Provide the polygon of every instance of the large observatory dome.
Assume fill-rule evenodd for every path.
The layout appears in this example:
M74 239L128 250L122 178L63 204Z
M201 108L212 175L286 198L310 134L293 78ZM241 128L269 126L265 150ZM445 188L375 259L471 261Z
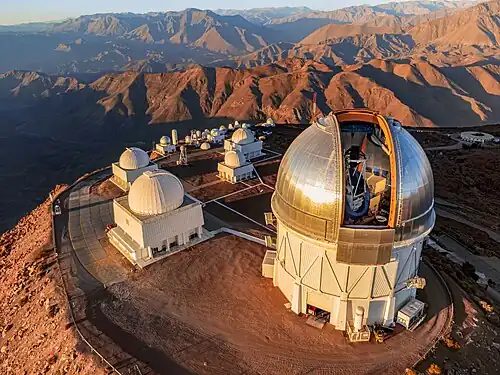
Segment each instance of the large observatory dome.
M225 153L224 164L232 168L237 168L243 166L246 162L244 155L241 152L237 151L229 151Z
M129 170L133 170L145 167L145 166L149 165L150 161L149 157L145 151L139 148L134 147L130 147L125 150L120 157L119 161L119 165L122 169Z
M433 174L426 154L416 140L399 124L370 111L339 111L311 125L294 140L281 161L276 184L276 190L272 198L272 209L277 218L290 228L303 235L330 242L337 242L340 226L366 225L369 220L368 203L372 214L373 187L381 190L380 185L370 185L370 181L382 181L384 188L378 198L387 208L373 214L373 222L378 219L378 225L393 229L395 242L410 240L428 232L435 222ZM365 192L357 193L356 199L368 201L364 217L350 220L347 206L352 200L348 195L349 176L347 169L353 174L365 173L365 178L361 180L367 187ZM360 158L364 158L363 165L354 163ZM358 157L352 158L354 152Z
M182 205L184 198L184 190L182 184L178 178L169 172L162 170L146 171L132 184L128 197L129 208L135 213L141 215L156 215L165 213L176 209Z
M243 145L251 143L255 141L255 139L254 135L252 131L246 128L238 128L233 134L231 139L233 143Z

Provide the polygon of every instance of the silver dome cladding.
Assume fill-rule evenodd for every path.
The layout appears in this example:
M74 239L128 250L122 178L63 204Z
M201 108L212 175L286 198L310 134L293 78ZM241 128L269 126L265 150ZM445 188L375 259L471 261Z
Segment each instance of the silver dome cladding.
M342 224L344 208L344 179L342 150L340 130L335 118L330 116L322 120L326 126L312 125L302 132L289 147L282 160L277 177L276 190L272 198L272 207L276 217L289 227L304 235L318 239L333 242L337 241L339 228ZM433 176L430 164L425 153L419 144L406 130L399 126L390 125L396 162L396 199L395 242L410 240L428 232L433 226L435 221ZM386 170L390 167L387 161L375 155L370 162L372 167L377 167Z

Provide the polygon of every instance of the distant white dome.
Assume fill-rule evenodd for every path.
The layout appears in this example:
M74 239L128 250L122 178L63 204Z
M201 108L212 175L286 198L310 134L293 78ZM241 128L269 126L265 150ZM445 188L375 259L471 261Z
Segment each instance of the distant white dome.
M145 167L145 166L149 165L150 161L149 157L145 151L139 148L134 147L130 147L125 150L121 155L119 161L119 166L123 169L130 170L134 170Z
M159 215L176 209L182 205L184 198L184 190L181 181L171 173L164 170L157 170L153 171L146 171L132 183L128 197L129 208L135 213L141 215Z
M211 147L210 143L206 142L205 142L201 144L200 149L203 150L209 150Z
M244 156L241 152L237 151L229 151L225 153L225 155L224 164L229 167L233 168L237 168L247 163Z
M240 144L242 145L251 143L255 141L255 139L254 135L252 131L248 129L240 128L234 132L231 139L233 143Z
M171 141L170 137L166 136L162 136L160 139L160 145L165 146L170 145Z

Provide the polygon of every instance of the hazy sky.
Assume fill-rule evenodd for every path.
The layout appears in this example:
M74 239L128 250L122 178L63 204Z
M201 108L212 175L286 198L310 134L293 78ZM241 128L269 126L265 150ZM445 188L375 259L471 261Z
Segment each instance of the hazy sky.
M0 24L15 24L25 22L57 20L81 15L108 12L131 12L142 13L152 11L181 10L190 7L204 9L229 8L242 9L260 7L291 6L301 6L305 5L315 9L336 9L351 5L384 3L392 0L320 0L313 2L302 0L241 0L237 1L231 0L189 0L185 1L161 0L0 0Z

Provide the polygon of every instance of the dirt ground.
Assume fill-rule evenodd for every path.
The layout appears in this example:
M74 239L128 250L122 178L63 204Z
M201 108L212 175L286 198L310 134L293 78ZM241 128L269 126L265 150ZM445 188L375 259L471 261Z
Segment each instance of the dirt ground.
M489 237L487 233L477 230L457 221L440 216L437 216L436 223L433 233L437 235L444 233L451 235L473 252L474 254L482 256L500 256L499 244L494 240Z
M440 130L436 131L431 131L425 130L427 131L419 132L415 131L411 131L411 135L418 141L423 148L436 147L452 145L456 143L450 136L453 132L449 132Z
M262 278L260 269L265 247L231 236L219 236L214 239L172 256L131 277L128 281L109 287L113 297L100 303L100 307L107 317L127 331L132 333L149 346L161 349L162 354L184 367L185 373L208 374L292 374L313 373L336 374L400 374L417 359L426 342L436 334L442 326L444 315L435 316L444 308L435 305L431 318L422 330L411 333L405 331L381 345L372 343L348 344L342 334L328 325L320 331L305 324L305 318L297 316L284 307L285 299L279 290L272 286L272 280Z
M454 323L450 337L459 344L459 348L450 348L442 341L426 360L419 364L417 369L424 371L432 362L437 364L449 375L487 374L496 374L500 365L500 328L496 314L487 313L481 309L479 302L485 299L485 295L480 290L479 286L456 266L452 266L445 257L429 249L424 253L441 272L452 294L454 305Z
M78 374L85 375L105 373L104 369L94 359L87 348L77 337L74 330L70 324L69 313L55 257L51 245L51 217L48 200L46 201L27 216L21 219L16 227L2 235L0 239L0 317L0 373L5 375L36 374Z
M91 193L102 197L108 199L113 199L121 196L126 193L108 179L106 179L100 183L95 185L91 187Z
M494 167L493 161L498 159L500 154L500 150L496 149L472 149L468 150L461 150L441 152L433 152L428 155L430 160L435 178L435 195L455 203L474 207L475 209L488 214L494 217L498 220L500 209L500 201L498 198L497 182L500 181L500 169Z

